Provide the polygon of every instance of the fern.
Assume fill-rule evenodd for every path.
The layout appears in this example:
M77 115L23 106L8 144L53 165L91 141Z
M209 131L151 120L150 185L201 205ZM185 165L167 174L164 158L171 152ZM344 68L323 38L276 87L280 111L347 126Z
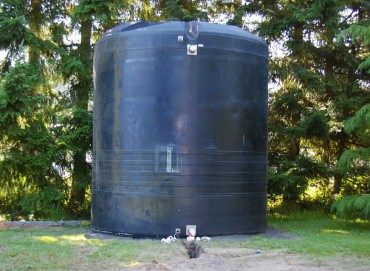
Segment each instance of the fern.
M346 36L347 37L349 36L354 40L360 42L362 42L365 46L370 45L370 21L368 20L363 22L364 25L354 24L350 26L350 27L342 31L340 35L339 36L339 40L344 40Z
M338 168L343 171L345 171L349 169L352 165L356 165L360 164L363 165L370 164L366 161L370 161L370 148L356 148L358 149L347 150L342 154L339 160L338 164Z
M364 144L370 144L370 104L366 104L361 109L357 111L355 115L345 122L345 127L344 127L346 132L349 133L356 132L354 133L358 134L361 140Z
M353 41L361 43L366 47L370 46L370 20L365 20L364 22L363 20L363 25L358 24L354 24L352 25L348 28L342 31L338 37L338 41L342 42L348 37L350 37ZM370 58L368 50L364 53L365 60L359 65L359 69L367 70L367 74L368 72L370 75Z
M361 63L360 62L359 69L364 70L368 69L367 72L369 75L370 73L370 58L369 56L366 60Z
M364 147L362 147L352 150L346 150L341 156L338 165L339 169L342 171L346 170L358 162L363 165L369 165L370 157L370 104L365 104L361 109L357 111L355 115L345 122L344 128L347 133L353 133L357 135ZM370 75L370 53L368 49L370 45L370 20L364 20L359 24L354 24L342 31L338 37L338 42L343 42L348 38L355 42L361 43L366 49L363 55L365 58L363 62L359 65L359 69L367 70Z
M363 165L369 165L370 157L370 140L370 104L365 104L361 109L357 111L355 115L346 121L344 126L346 133L354 133L357 135L364 147L360 147L356 149L350 149L345 151L341 156L339 160L338 166L340 170L346 170L356 163L360 161Z
M354 219L359 218L369 220L370 218L370 194L366 194L362 195L358 195L346 196L337 201L333 203L331 207L331 211L339 217L347 219Z

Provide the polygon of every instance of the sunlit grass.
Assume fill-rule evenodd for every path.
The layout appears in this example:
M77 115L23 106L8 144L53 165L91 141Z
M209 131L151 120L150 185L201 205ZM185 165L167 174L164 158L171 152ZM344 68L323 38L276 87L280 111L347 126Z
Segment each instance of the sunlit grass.
M78 242L85 241L86 239L84 235L85 234L80 234L76 235L65 235L60 238L66 240L73 242Z
M126 267L130 268L142 265L142 263L136 261L132 261L134 262L131 262L124 267Z
M256 250L282 250L288 253L298 253L311 258L329 257L333 258L338 257L360 257L368 260L370 267L370 224L363 222L351 222L333 218L332 216L318 212L302 212L289 215L284 215L276 214L269 217L269 225L280 229L291 234L293 239L275 238L267 238L262 235L258 235L243 242L231 243L225 244L221 242L213 242L205 246L235 246L248 248Z
M158 240L135 240L123 238L102 240L98 239L86 239L84 235L88 231L88 227L67 227L63 228L21 229L0 229L0 270L119 270L133 268L149 263L153 260L157 260L163 263L173 258L174 255L179 255L186 260L187 254L179 242L167 245L162 243ZM261 235L254 236L245 241L228 242L214 241L202 244L206 249L212 247L234 247L249 248L255 250L277 250L289 253L299 253L306 257L335 259L339 257L356 257L370 264L370 226L368 222L350 222L334 218L319 212L305 212L291 215L274 215L269 217L269 225L283 230L291 234L295 238L289 239L268 238Z
M170 252L167 247L158 241L147 240L137 241L128 239L110 240L86 239L84 235L89 229L85 227L77 227L75 228L26 229L6 229L0 231L0 270L14 270L14 263L17 263L17 270L113 270L149 261L159 256L161 259L170 258ZM174 246L180 246L179 243Z
M269 217L269 224L286 231L297 237L296 239L283 239L278 242L274 240L262 238L258 238L252 241L258 244L265 245L269 248L286 249L293 253L299 253L316 257L323 256L343 256L370 257L370 224L365 222L354 222L336 219L329 215L318 212L302 212L284 216L273 216Z
M323 228L322 233L326 233L331 234L331 233L338 234L350 234L350 232L348 231L342 230L328 229L324 229Z
M50 243L57 242L58 240L58 239L52 236L43 236L39 237L35 237L36 240L39 240L43 242Z

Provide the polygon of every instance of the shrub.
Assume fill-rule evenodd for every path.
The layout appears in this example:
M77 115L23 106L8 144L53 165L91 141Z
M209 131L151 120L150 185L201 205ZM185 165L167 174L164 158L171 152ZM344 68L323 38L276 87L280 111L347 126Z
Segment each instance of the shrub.
M366 194L362 195L356 195L346 196L334 202L331 207L331 211L335 213L338 216L347 219L354 219L359 218L363 219L370 220L370 194Z

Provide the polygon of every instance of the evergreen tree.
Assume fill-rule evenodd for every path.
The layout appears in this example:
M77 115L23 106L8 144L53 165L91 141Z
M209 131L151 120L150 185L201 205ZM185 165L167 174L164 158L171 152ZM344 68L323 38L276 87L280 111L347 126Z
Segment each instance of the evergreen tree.
M4 1L0 7L1 11L0 20L0 48L8 51L8 55L2 64L0 87L0 156L0 172L1 194L0 210L5 213L16 214L34 213L36 217L54 217L58 214L64 199L63 181L54 166L58 159L56 141L51 129L51 123L55 108L55 94L52 90L47 78L48 74L47 67L49 57L56 54L58 49L55 44L44 38L48 28L59 13L58 0L52 3L36 0L28 1L19 0L15 1ZM43 13L39 12L43 4L45 8Z
M226 23L231 25L235 25L243 28L244 23L243 18L245 14L247 5L243 5L241 0L237 0L227 1L215 0L217 1L207 1L207 9L208 17L211 19L209 20L218 22L221 20Z
M271 83L269 125L270 138L269 147L269 194L273 199L282 196L285 202L297 202L303 199L308 187L315 187L321 201L327 203L337 194L359 194L369 192L369 106L370 100L369 81L370 65L369 50L370 42L369 29L370 3L365 0L327 0L283 1L257 0L243 1L145 0L141 1L129 0L79 0L68 2L61 0L3 0L0 4L0 50L5 50L7 55L0 65L0 213L19 215L33 214L40 219L80 218L89 216L91 172L92 118L92 54L95 41L108 29L126 20L146 20L150 21L171 20L208 20L242 26L254 30L269 43L271 52L270 71ZM253 18L263 18L260 22L253 25Z
M190 21L197 20L208 21L208 16L204 9L207 1L182 0L154 0L156 10L157 9L161 19L167 20L171 20Z
M345 189L353 193L370 193L370 113L370 104L368 100L368 103L355 113L356 114L345 121L345 131L350 134L354 134L358 137L341 156L339 163L339 169L345 172L350 176L359 172L361 172L365 180L362 189L355 189L358 191L353 191L352 187ZM362 48L356 52L363 61L359 64L359 69L364 71L370 75L370 23L369 12L366 18L351 26L343 31L340 36L339 36L342 42L345 38L349 47L353 47L354 43L360 44ZM363 199L370 199L367 197L360 197ZM365 17L364 13L361 17Z
M271 92L269 123L270 136L269 149L269 195L283 195L285 202L297 202L304 194L308 186L319 188L322 193L323 201L330 201L330 194L340 193L349 181L337 168L339 158L345 150L355 139L344 131L344 121L369 100L369 89L363 82L367 80L366 73L358 71L359 58L357 53L359 46L348 48L344 42L337 42L337 37L341 31L367 14L369 9L369 3L365 1L327 0L323 1L252 1L245 7L249 13L258 14L263 17L263 22L257 26L257 32L266 39L270 46L278 46L284 52L283 56L272 54L270 68L271 78L275 85L275 90ZM360 175L352 177L359 181L364 178Z
M119 21L119 15L125 8L127 2L114 0L102 2L98 0L81 0L72 5L69 10L72 21L70 33L74 30L78 31L80 43L68 45L64 46L65 50L61 53L62 58L59 67L64 79L64 83L68 85L68 95L64 97L64 104L68 105L67 110L63 110L60 119L62 126L63 142L68 148L68 167L71 174L71 186L67 209L70 217L88 217L90 212L89 208L90 200L91 166L88 160L91 156L92 140L92 108L91 104L92 92L92 57L94 40L99 38L103 32L117 24Z
M0 163L1 173L0 178L2 199L0 203L1 213L34 214L36 218L80 218L89 216L89 188L91 180L91 169L88 159L91 154L92 129L91 106L92 84L92 46L94 39L99 38L104 31L120 22L120 17L126 2L114 0L110 1L80 1L65 5L65 1L57 0L15 0L1 3L0 28L0 48L8 51L8 56L2 64L0 88L0 143L2 147L0 155ZM75 33L79 33L79 43L75 37Z

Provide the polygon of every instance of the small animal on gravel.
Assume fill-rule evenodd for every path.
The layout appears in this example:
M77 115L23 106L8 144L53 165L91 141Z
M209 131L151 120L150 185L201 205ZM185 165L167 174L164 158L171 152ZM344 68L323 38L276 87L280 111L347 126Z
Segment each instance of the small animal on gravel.
M181 242L186 249L187 249L189 257L192 258L199 258L200 256L204 251L204 249L200 246L193 242L189 243L187 243L183 241L181 241Z

